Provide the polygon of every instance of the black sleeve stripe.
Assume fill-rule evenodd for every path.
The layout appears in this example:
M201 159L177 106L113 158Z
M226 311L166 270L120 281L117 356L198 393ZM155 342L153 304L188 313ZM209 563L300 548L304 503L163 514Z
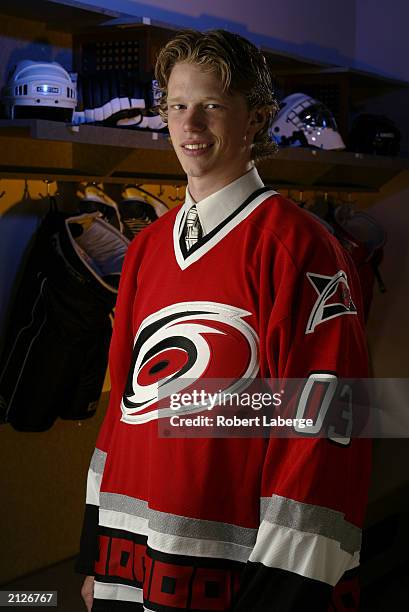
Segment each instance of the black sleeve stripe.
M327 612L331 598L333 587L320 581L315 580L281 569L267 567L260 563L248 562L241 578L241 585L233 606L234 612L285 612L297 612L310 609L316 612Z
M86 504L80 543L80 552L75 567L76 572L88 575L94 575L94 568L95 562L98 557L98 531L99 509L97 505Z

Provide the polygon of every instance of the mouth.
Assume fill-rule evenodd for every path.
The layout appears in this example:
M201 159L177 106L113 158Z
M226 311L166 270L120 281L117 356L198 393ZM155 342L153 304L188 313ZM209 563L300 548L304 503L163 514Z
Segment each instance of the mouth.
M185 154L191 156L197 156L202 155L208 152L214 144L212 143L186 143L181 145L181 147Z
M207 148L213 145L211 144L213 143L186 143L188 144L183 144L182 147L187 149L190 150L195 150Z

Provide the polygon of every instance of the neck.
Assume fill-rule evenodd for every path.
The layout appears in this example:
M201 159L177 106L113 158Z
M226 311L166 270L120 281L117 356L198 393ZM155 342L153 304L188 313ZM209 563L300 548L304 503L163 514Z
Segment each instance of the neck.
M254 167L254 163L250 160L241 170L227 174L224 169L222 176L216 178L213 174L211 177L206 176L200 177L188 176L188 186L190 194L194 201L198 202L218 191L244 175Z

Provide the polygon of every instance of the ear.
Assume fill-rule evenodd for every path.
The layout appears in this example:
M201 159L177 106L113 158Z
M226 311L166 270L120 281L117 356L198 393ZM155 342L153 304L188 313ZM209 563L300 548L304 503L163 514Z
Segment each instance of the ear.
M262 106L264 107L254 108L250 110L249 127L249 134L254 138L257 133L262 130L269 119L271 112L269 106Z

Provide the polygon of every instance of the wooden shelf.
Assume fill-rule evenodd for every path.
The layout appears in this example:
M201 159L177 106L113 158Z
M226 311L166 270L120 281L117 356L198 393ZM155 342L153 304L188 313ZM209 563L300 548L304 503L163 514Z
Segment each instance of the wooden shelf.
M91 5L77 0L29 0L2 0L0 8L0 14L46 23L48 29L64 32L69 32L73 34L105 27L116 28L125 28L150 27L160 29L164 31L173 31L183 29L174 25L151 19L147 17L131 15L114 10Z
M0 14L23 18L29 20L38 21L47 24L48 29L54 29L57 31L75 33L85 29L97 27L114 21L122 15L118 11L105 9L96 7L74 0L2 0L0 8Z
M397 158L379 157L341 151L324 151L300 148L289 148L280 150L276 157L263 163L260 167L261 174L265 182L288 188L298 188L306 190L364 192L377 192L388 182L401 173L409 169L409 159Z
M372 72L354 68L333 65L307 59L295 55L274 50L270 48L262 47L261 49L266 56L271 62L271 68L273 73L278 76L301 75L343 75L349 77L353 86L381 89L386 89L405 88L409 87L409 82L404 80L385 76Z
M154 149L169 148L167 134L124 128L116 128L83 124L78 126L61 122L38 119L16 119L12 120L0 120L0 136L22 136L40 140L55 141L80 144L87 144L127 148L135 148Z
M12 121L0 121L0 176L4 178L42 178L52 180L103 180L107 182L121 182L131 180L162 183L185 183L185 177L166 135L134 130L86 125L74 126L54 121L21 119ZM334 152L297 148L281 149L276 156L260 164L260 172L265 182L277 187L337 191L357 191L370 192L377 191L386 183L402 172L409 170L409 158L397 158L379 157L339 151Z

